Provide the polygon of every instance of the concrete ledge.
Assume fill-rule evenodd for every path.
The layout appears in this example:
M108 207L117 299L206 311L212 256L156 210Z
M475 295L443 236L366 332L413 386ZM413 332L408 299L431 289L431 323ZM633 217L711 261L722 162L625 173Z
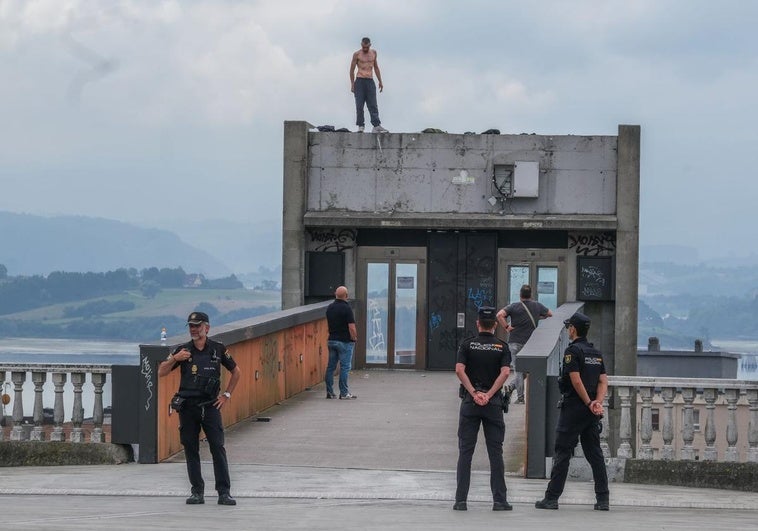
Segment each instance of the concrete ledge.
M702 461L671 461L627 459L624 477L624 481L628 483L654 484L702 488L714 488L735 490L751 492L758 492L758 463L737 463Z
M67 465L87 465L120 464L135 461L131 446L106 443L78 443L56 442L20 441L2 441L0 445L0 466L4 467L15 466L44 466Z

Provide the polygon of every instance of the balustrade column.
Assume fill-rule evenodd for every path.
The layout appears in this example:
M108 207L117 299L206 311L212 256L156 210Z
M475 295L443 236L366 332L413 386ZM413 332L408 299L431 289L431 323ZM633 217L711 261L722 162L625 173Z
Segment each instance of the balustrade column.
M94 388L94 398L93 421L94 427L90 438L90 442L96 442L100 443L105 442L105 436L102 429L104 416L103 407L103 389L106 379L106 373L92 373L91 377Z
M748 432L748 438L749 448L747 458L749 462L758 462L758 389L749 389L747 392L747 398L749 405L750 416Z
M34 425L29 438L34 441L44 441L45 439L43 424L43 386L46 380L46 372L32 372L32 381L35 387L35 394L33 412L33 417Z
M661 396L664 401L664 409L662 435L663 441L663 447L661 453L661 459L666 460L674 460L674 450L672 444L674 435L673 432L673 402L675 395L675 389L670 387L664 387L661 392Z
M14 371L11 374L12 381L14 385L14 399L12 419L13 419L13 426L10 435L10 440L15 441L20 441L25 439L22 423L24 418L23 405L23 385L26 379L26 371L20 371L18 372Z
M4 394L4 386L6 374L5 371L0 371L0 396ZM0 441L4 441L4 425L0 427ZM4 416L4 403L3 406L1 410L0 410Z
M84 415L83 416L82 395L82 388L86 378L86 373L71 373L71 381L74 387L74 398L72 414L72 431L70 437L70 442L80 443L84 441L82 426Z
M609 431L610 427L608 409L608 394L605 395L603 402L603 406L605 413L603 417L600 421L602 429L600 435L600 444L603 455L606 459L611 457L610 450L608 442Z
M67 380L67 373L52 373L52 379L54 386L55 397L54 404L54 428L51 437L51 441L64 441L65 437L63 429L64 417L63 388Z
M715 446L716 436L715 413L715 403L718 396L718 390L715 388L706 388L703 392L703 396L706 402L706 419L704 437L706 445L703 454L703 460L708 461L717 461L717 451Z
M738 434L736 414L736 406L739 396L739 389L725 389L725 397L728 404L728 412L727 431L726 433L728 446L724 458L726 462L737 462L739 459L739 455L736 446L738 438Z
M651 445L652 435L652 409L653 387L640 387L639 392L642 402L640 429L641 447L639 448L637 457L640 459L653 459L653 450Z
M618 458L632 458L631 435L632 431L631 426L631 387L627 386L618 386L617 389L621 404L621 410L619 431L620 443L617 454Z
M680 453L682 460L694 460L695 456L694 448L692 444L694 439L694 426L693 403L695 396L695 388L682 388L681 392L684 403L683 410L683 425L682 430L683 446Z

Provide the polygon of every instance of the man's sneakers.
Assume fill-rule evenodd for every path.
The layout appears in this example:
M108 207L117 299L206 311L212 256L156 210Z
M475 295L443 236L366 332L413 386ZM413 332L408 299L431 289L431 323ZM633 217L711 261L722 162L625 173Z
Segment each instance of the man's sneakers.
M465 501L456 501L453 506L453 510L458 511L467 511L467 502Z
M333 393L328 393L327 391L326 399L333 399L337 398L337 395Z
M363 133L365 129L365 127L363 126L358 126L358 132Z
M373 133L388 133L389 131L380 125L376 125L378 126L374 126L372 130Z
M545 509L556 510L559 508L558 501L553 499L543 498L543 499L535 503L535 508L541 509Z
M236 504L236 500L228 493L220 493L218 497L218 504L220 505L235 506Z
M349 394L344 395L340 395L339 398L341 400L348 400L357 399L357 396L353 395L348 393Z
M197 504L203 504L205 503L203 494L196 493L192 493L190 497L186 499L186 504L194 505Z

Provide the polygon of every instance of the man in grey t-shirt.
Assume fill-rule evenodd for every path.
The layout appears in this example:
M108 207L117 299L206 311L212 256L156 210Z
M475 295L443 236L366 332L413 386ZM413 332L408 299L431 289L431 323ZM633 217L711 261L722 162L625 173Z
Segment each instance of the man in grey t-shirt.
M540 302L531 300L532 292L530 285L524 284L520 290L520 301L508 305L497 313L497 319L501 327L509 333L508 345L515 364L516 355L531 336L538 324L539 320L547 318L552 316L552 312ZM506 385L514 385L517 392L517 403L524 403L524 378L523 373L514 371L512 377ZM510 318L510 323L505 320Z

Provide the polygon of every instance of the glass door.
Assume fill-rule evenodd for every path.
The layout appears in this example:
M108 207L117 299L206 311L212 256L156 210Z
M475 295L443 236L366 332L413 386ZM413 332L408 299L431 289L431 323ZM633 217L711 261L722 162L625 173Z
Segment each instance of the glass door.
M550 309L557 309L558 301L558 268L553 266L541 266L537 265L537 281L536 300L540 302Z
M498 292L498 306L503 307L509 304L520 300L519 293L522 285L529 285L532 289L532 299L540 302L553 311L565 301L566 277L564 252L555 250L545 250L499 249Z
M359 251L363 255L359 260L360 267L358 293L365 303L361 305L361 311L356 315L359 327L359 338L356 360L359 367L363 362L367 366L395 368L422 368L425 361L426 330L424 318L425 306L425 259L407 259L402 255L404 250L389 248L363 248ZM411 248L417 253L424 252Z
M389 263L368 263L367 272L365 339L366 364L386 364L388 359L387 332L389 301Z
M401 365L414 366L416 362L417 332L418 286L418 265L414 263L396 263L394 272L395 282L394 311L395 315L394 324L394 365Z

